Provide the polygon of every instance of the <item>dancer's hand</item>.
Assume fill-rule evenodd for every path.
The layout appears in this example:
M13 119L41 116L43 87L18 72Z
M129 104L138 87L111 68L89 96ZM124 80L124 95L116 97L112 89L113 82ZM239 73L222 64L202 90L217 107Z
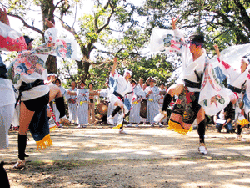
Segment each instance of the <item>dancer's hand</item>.
M55 24L47 19L48 18L45 18L45 22L46 22L48 28L54 28L55 26Z
M116 56L113 60L114 64L113 64L111 72L112 76L114 76L117 65L117 58Z
M172 29L175 30L176 28L176 23L178 19L179 18L172 18Z
M4 23L10 26L9 21L7 15L7 10L5 8L1 9L0 7L0 22Z
M213 46L217 54L217 56L220 60L220 52L217 44L214 44Z

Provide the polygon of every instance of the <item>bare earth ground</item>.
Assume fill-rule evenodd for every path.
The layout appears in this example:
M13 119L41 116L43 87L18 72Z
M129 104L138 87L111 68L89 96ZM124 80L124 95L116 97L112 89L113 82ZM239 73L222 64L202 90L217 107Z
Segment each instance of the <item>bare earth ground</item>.
M152 127L126 128L128 135L119 135L117 130L113 130L107 126L102 127L100 126L84 129L78 129L73 126L63 128L55 130L50 133L54 144L51 147L43 151L37 151L35 141L29 136L27 152L30 156L27 163L27 167L22 170L13 170L12 167L17 158L17 132L10 132L9 138L10 144L8 149L0 151L0 159L7 162L6 168L11 186L20 188L25 187L128 187L171 187L175 188L184 187L214 187L219 188L242 187L240 188L250 187L250 135L242 135L248 141L244 142L235 141L236 134L216 133L216 131L210 127L206 134L206 140L208 151L208 155L204 156L197 153L198 142L198 136L195 129L184 136L164 128Z

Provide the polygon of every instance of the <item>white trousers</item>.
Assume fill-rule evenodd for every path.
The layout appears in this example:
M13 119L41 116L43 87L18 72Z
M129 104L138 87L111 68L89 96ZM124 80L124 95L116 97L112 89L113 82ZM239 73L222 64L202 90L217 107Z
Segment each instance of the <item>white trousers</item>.
M11 105L7 105L0 107L0 149L3 149L8 147L8 131L12 122L12 120L14 112L14 104L9 104Z

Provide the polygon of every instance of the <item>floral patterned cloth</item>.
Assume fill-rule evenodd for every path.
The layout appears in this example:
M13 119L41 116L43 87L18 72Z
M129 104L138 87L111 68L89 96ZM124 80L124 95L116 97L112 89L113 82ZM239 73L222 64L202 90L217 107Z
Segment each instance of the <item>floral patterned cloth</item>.
M27 45L24 38L21 33L16 32L16 31L7 25L7 24L0 22L0 50L11 51L22 51L27 49Z
M31 83L38 79L45 80L47 79L46 60L47 62L48 55L53 55L64 58L76 58L76 46L75 42L70 42L63 39L57 39L57 29L53 28L48 28L45 33L45 43L30 51L25 51L18 54L17 58L15 58L8 69L8 77L13 80L13 83L16 89L19 89L22 83L23 82L27 83ZM34 99L42 96L49 92L49 88L45 85L41 85L30 90L24 91L22 95L23 95L21 100L25 100Z

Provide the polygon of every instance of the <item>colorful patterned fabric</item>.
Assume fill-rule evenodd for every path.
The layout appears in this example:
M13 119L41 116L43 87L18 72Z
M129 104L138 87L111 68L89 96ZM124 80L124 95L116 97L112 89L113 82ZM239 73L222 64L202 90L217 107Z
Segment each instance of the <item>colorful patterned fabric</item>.
M27 45L24 38L21 34L17 32L6 24L0 22L0 50L9 51L22 51L27 49Z
M205 111L207 115L215 115L222 110L229 104L230 100L230 95L233 95L233 92L229 89L225 88L221 83L216 74L213 68L212 64L206 63L206 67L204 75L203 74L202 86L199 99L199 103Z

